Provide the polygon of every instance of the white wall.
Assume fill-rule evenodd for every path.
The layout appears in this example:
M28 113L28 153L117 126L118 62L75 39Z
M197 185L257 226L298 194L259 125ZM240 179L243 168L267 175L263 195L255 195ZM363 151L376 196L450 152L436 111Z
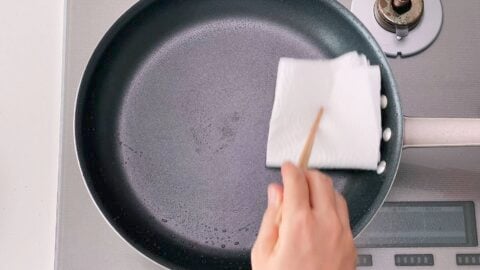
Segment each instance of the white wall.
M59 145L59 130L61 87L64 0L56 0L40 1L36 0L18 1L1 0L0 5L0 269L18 270L29 269L53 269L54 255L57 178Z

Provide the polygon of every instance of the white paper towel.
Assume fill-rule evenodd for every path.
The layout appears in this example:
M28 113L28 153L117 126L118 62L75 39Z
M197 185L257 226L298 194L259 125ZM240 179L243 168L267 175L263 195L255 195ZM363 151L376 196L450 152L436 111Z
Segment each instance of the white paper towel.
M310 159L309 166L319 168L358 169L376 170L380 157L381 123L380 100L381 77L379 67L370 65L366 57L355 52L351 52L332 60L312 60L285 58L280 59L278 70L274 104L271 117L267 149L267 157L266 164L270 167L279 167L285 161L297 162L315 117L319 110L323 105L324 111Z

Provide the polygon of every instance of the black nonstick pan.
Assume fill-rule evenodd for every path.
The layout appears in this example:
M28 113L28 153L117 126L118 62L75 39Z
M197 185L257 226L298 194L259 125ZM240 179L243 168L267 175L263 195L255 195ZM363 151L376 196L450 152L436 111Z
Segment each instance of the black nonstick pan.
M122 16L107 33L96 49L84 73L77 99L75 118L75 136L78 158L88 188L95 202L108 221L123 238L148 257L172 269L250 269L249 253L257 232L266 203L266 187L271 182L280 180L279 170L265 168L265 160L269 119L273 103L277 65L280 57L313 58L331 58L355 50L366 55L371 62L380 66L382 74L382 92L388 104L382 111L382 126L392 132L381 145L381 157L386 169L378 171L329 170L337 188L348 202L353 233L357 235L369 222L382 204L394 180L404 143L404 120L394 79L384 54L369 33L351 13L334 0L207 0L149 1L139 2ZM406 124L413 132L406 132L409 146L429 146L439 144L470 144L473 137L479 142L478 121L450 120L451 126L445 126L442 121L423 119L407 119ZM460 132L463 137L447 137L449 130L464 130L467 125L476 126L475 132ZM429 137L429 132L421 133L425 124L442 136Z

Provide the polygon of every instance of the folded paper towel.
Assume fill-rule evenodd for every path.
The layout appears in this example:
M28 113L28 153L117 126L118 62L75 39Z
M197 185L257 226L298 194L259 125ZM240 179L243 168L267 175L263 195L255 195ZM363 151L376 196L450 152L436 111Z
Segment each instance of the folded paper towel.
M271 117L267 149L267 167L277 167L286 161L296 162L299 158L310 128L319 109L324 106L324 113L316 137L308 167L347 169L361 169L372 170L376 169L380 158L381 123L380 100L381 79L379 67L370 65L366 57L355 52L351 52L332 60L312 60L285 58L280 59L278 70L274 104Z

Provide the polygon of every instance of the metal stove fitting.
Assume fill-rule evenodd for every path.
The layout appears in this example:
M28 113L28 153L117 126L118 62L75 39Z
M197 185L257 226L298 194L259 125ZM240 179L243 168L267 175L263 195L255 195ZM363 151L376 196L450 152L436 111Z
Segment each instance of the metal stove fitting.
M407 33L414 28L419 22L423 14L424 8L424 4L423 0L376 0L374 7L374 12L377 22L386 30L397 34L397 39L401 39L409 34Z

